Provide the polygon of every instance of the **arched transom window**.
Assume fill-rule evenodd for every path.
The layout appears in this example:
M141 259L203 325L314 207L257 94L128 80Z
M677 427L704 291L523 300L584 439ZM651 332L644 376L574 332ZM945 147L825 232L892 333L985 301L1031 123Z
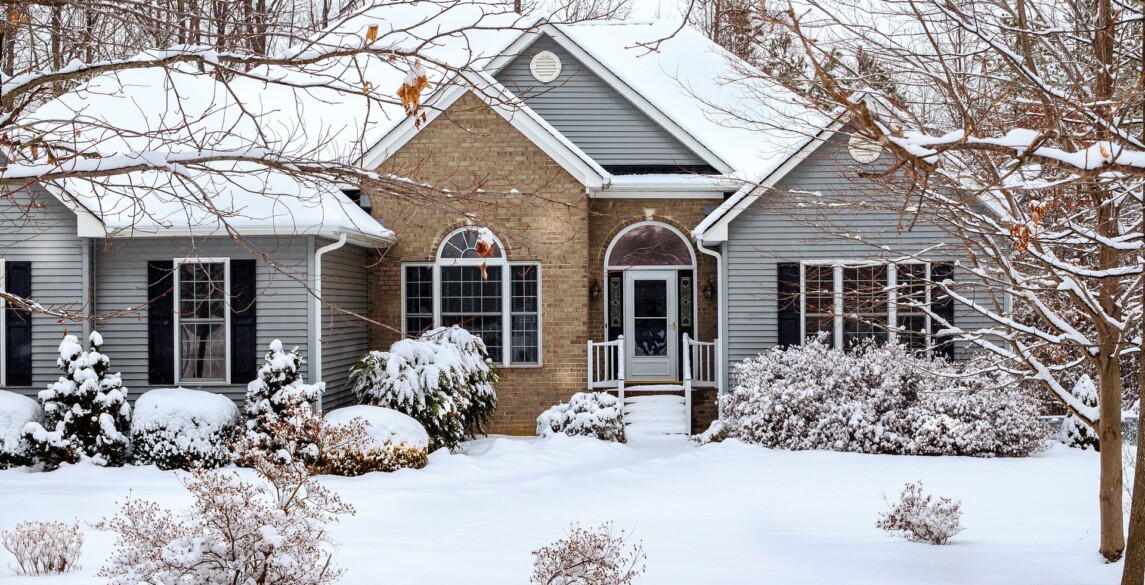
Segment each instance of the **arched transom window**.
M403 324L406 335L415 336L435 327L458 325L481 337L493 362L503 366L540 364L540 264L535 262L508 262L501 241L491 231L482 227L463 227L449 234L439 246L435 263L411 263L403 265Z
M644 222L630 226L616 236L609 248L606 260L606 267L612 269L622 269L637 266L694 267L694 258L691 247L681 234L670 226L656 222Z

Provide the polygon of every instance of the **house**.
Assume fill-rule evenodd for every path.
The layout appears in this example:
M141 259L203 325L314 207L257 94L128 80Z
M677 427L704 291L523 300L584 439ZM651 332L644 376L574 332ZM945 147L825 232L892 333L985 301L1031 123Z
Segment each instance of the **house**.
M330 185L240 166L199 175L211 187L205 195L143 171L127 188L73 182L27 190L32 201L5 211L16 222L30 208L43 217L4 233L9 290L78 314L74 328L89 327L92 315L108 340L107 352L134 392L176 383L239 394L261 349L274 337L304 349L310 362L309 379L328 381L327 407L349 402L346 373L357 356L434 326L458 324L481 336L502 373L492 432L532 434L540 411L588 388L627 396L670 395L672 430L700 429L717 416L716 393L729 387L729 364L779 344L794 344L822 330L838 345L863 335L896 336L931 352L959 351L940 340L929 316L890 291L909 291L950 320L968 319L926 283L950 276L958 256L954 238L926 222L902 232L895 212L804 204L809 191L820 199L879 200L885 188L856 179L856 169L886 168L876 146L850 141L844 120L824 116L763 76L745 77L746 68L696 31L667 22L619 22L554 25L462 2L405 30L400 23L438 5L378 5L327 34L329 38L358 40L378 25L435 39L427 49L437 61L458 63L459 71L428 70L431 84L418 116L350 94L283 88L251 79L234 80L250 92L222 91L214 80L193 71L131 73L164 79L96 79L93 84L112 84L69 104L67 96L44 107L46 121L71 111L99 117L109 134L85 138L88 147L114 153L123 128L171 128L178 139L202 149L201 136L212 136L215 148L248 146L252 136L276 131L276 146L346 161L378 174L361 182L359 206ZM54 377L50 358L62 329L53 316L27 316L10 307L5 315L7 386L33 392ZM410 66L363 56L324 72L352 87L398 87ZM170 108L116 108L123 95L176 85L184 98ZM236 95L257 95L234 120L225 117ZM218 135L220 115L239 131Z

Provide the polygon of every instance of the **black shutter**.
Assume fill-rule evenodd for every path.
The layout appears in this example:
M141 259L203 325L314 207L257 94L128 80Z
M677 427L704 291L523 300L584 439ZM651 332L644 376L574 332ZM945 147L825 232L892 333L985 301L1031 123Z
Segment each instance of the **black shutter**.
M8 304L5 309L6 313L5 331L6 341L5 361L6 371L6 385L11 386L32 386L31 330L32 316L31 311ZM8 293L26 299L32 295L31 272L31 263L24 261L6 262L5 286Z
M175 373L174 352L174 267L172 261L150 261L147 267L148 289L148 383L155 385L167 385L174 384Z
M245 384L257 378L258 360L257 353L256 260L230 260L231 319L230 323L231 359L231 383Z
M782 347L791 347L802 343L800 331L800 263L777 263L778 334L778 345Z
M932 291L931 308L934 313L952 325L954 324L954 302L939 286L933 286ZM932 332L935 336L934 355L944 357L949 360L955 359L955 344L948 336L938 337L936 333L944 327L935 320L932 324ZM936 283L953 279L953 264L948 262L931 264L931 280Z
M624 310L623 271L610 271L607 277L607 336L609 341L617 339L624 332Z

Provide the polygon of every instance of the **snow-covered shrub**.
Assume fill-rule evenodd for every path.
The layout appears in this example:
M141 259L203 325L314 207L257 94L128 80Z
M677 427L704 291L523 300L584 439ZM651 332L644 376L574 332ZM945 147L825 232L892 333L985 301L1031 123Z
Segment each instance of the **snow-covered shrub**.
M15 572L24 575L41 575L60 574L79 568L78 562L84 542L84 537L78 523L70 525L59 522L20 522L12 530L0 531L0 544L13 555L16 560Z
M328 430L321 445L318 466L319 472L333 475L356 476L375 471L389 472L404 468L423 468L428 460L429 436L421 424L411 417L391 409L362 405L337 409L326 414L325 420Z
M570 436L585 435L608 441L625 442L625 430L622 410L619 399L605 392L596 392L590 393L578 392L572 396L568 404L558 404L543 412L537 419L537 435L543 437L547 437L557 433L564 433Z
M690 440L699 445L704 445L715 442L721 442L728 436L728 431L723 421L715 420L710 424L709 428L702 433L693 436Z
M289 352L283 350L281 342L276 339L271 342L263 364L258 371L258 377L248 384L244 409L246 419L244 435L268 453L275 453L283 447L282 443L273 437L272 428L289 413L301 413L312 408L313 403L324 393L324 383L306 385L301 378L302 355L298 347Z
M86 458L99 466L122 466L129 456L129 432L131 409L127 401L127 389L122 386L120 375L110 373L110 360L99 351L104 341L98 332L93 332L89 338L89 350L85 352L74 335L66 335L60 345L57 366L65 374L38 395L45 415L45 423L30 422L24 429L24 437L28 441L33 459L46 470L57 469L61 463L73 463Z
M960 521L961 515L960 502L946 497L935 499L930 495L924 493L921 482L906 484L898 502L890 506L891 510L881 513L875 527L890 532L900 533L909 540L939 545L947 544L950 538L963 530Z
M628 585L646 570L646 556L640 543L635 543L629 548L625 547L627 539L624 532L614 535L611 521L593 530L587 530L574 523L566 537L534 552L534 571L530 583L541 585Z
M94 528L114 532L118 538L115 552L98 574L112 585L135 585L139 583L191 583L203 585L261 584L266 585L322 585L336 581L343 572L332 565L332 544L325 526L345 514L353 514L353 508L310 477L306 464L296 460L278 461L257 457L250 463L263 481L253 483L242 481L236 473L216 470L193 470L184 483L194 498L193 509L180 515L151 501L127 499L116 516L102 520Z
M1083 450L1089 448L1100 451L1099 438L1095 430L1071 412L1068 412L1062 421L1058 434L1058 440L1065 445ZM1091 378L1087 375L1083 375L1074 386L1073 393L1085 406L1098 407L1098 395L1097 390Z
M418 338L401 340L393 344L387 352L372 352L362 358L353 368L351 378L354 392L362 404L391 408L407 414L422 424L430 436L432 450L443 447L454 449L468 436L481 432L496 408L495 385L499 378L480 338L457 326L435 329Z
M28 443L24 436L24 429L30 423L43 423L44 419L42 409L36 401L30 398L13 392L0 390L0 469L28 465L32 462Z
M161 469L213 468L223 466L231 462L228 447L240 418L238 409L232 400L223 395L211 392L181 388L153 389L141 395L136 401L131 428L132 443L136 462L142 464L154 464Z
M752 443L793 450L818 449L872 453L924 455L1026 456L1046 448L1047 430L1038 419L1036 401L1008 385L1009 380L996 375L975 373L971 366L920 357L901 346L864 343L846 352L815 342L786 350L774 349L736 365L734 390L721 398L723 418L730 436Z

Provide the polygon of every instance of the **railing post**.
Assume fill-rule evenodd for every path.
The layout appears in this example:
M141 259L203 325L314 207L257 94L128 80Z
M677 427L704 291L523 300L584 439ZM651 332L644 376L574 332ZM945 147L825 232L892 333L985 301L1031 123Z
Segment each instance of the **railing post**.
M622 412L624 407L625 373L624 369L625 361L624 335L618 335L616 348L617 356L617 374L618 382L617 386L619 399Z
M594 382L594 375L593 342L591 339L587 341L587 388L590 392L593 390Z
M689 382L692 378L692 351L689 334L684 333L682 337L683 353L683 379Z

